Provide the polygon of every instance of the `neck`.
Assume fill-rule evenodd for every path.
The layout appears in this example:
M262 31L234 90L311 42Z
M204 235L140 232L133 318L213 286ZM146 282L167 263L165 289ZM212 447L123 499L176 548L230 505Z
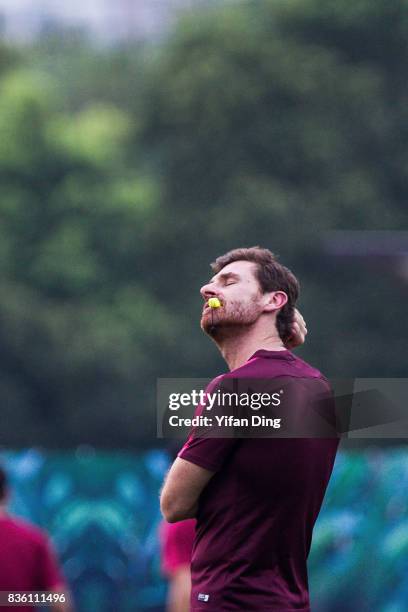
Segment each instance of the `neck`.
M275 328L272 334L262 329L255 325L250 327L243 327L238 330L231 328L233 333L214 339L230 369L233 370L243 365L251 356L255 352L259 350L287 350L284 345Z

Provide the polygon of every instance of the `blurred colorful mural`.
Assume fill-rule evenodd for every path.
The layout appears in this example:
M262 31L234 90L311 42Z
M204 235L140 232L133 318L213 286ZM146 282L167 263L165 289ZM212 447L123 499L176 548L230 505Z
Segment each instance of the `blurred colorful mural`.
M158 493L170 459L164 451L155 449L139 453L98 453L89 447L81 447L70 453L45 453L35 449L2 453L1 458L8 472L12 493L9 510L36 523L49 532L56 548L79 612L129 612L158 612L164 610L166 587L160 572L160 560L157 530L160 519ZM317 612L363 611L372 612L403 612L408 609L408 514L406 494L408 483L408 465L405 449L388 450L372 448L364 451L339 453L324 505L316 526L309 563L312 609Z

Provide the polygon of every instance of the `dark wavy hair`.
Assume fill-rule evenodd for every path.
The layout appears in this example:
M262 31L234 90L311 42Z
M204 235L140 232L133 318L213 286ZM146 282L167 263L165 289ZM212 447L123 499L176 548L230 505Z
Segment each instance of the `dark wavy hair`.
M299 282L295 276L289 269L278 262L276 256L269 250L255 245L254 247L234 249L219 257L211 264L212 270L216 273L232 262L244 260L252 262L256 264L256 277L263 293L274 291L282 291L287 295L288 299L287 303L281 308L277 316L276 323L277 328L280 338L285 342L290 336L296 302L299 296L300 288Z

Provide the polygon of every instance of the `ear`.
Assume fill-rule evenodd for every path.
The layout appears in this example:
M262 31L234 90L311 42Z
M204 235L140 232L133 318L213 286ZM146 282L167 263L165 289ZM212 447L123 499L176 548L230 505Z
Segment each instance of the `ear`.
M264 312L273 312L281 309L288 301L288 297L286 293L282 291L276 291L270 292L265 294Z

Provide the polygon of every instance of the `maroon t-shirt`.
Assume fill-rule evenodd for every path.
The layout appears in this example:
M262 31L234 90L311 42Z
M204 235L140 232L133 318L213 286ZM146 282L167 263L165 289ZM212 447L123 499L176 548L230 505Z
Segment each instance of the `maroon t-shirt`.
M49 591L64 584L64 580L59 570L55 554L46 535L38 528L20 519L5 514L0 516L0 591L14 592L23 591ZM35 606L1 607L1 611L30 611L36 609Z
M199 498L196 533L191 564L192 580L191 610L212 612L237 611L282 612L310 610L306 559L310 549L313 527L319 512L333 466L338 443L338 438L266 438L256 439L195 437L194 430L177 456L216 473ZM206 392L214 392L225 378L243 379L289 377L292 385L303 385L306 379L316 379L330 391L329 385L321 373L288 351L259 350L242 366L213 380ZM203 412L202 405L197 412ZM283 410L291 410L290 405Z

